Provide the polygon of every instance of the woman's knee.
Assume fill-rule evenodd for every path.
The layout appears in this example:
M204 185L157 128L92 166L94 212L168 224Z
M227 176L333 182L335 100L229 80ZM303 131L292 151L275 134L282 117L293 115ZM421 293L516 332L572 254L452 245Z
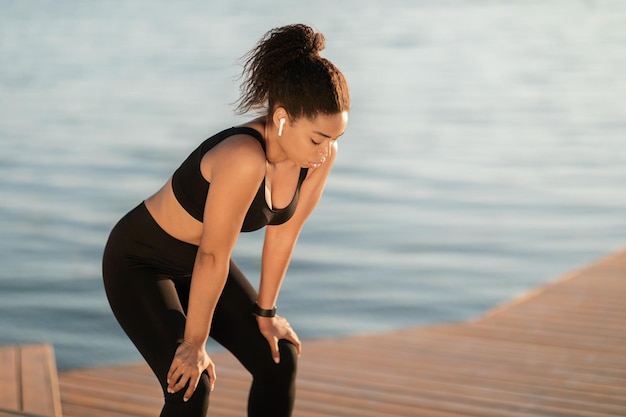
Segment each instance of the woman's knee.
M279 340L279 350L280 354L281 362L285 361L285 365L293 369L293 372L295 372L297 367L298 355L296 346L292 343L286 340Z
M298 356L296 347L291 342L284 340L279 340L279 346L280 360L278 364L272 368L271 372L272 374L271 378L279 378L284 381L290 383L295 379L297 368Z
M298 357L296 348L291 342L284 340L279 340L279 347L280 361L276 364L273 359L268 345L264 346L263 352L256 352L254 360L248 361L248 369L255 380L259 381L263 380L268 382L277 383L282 381L289 382L296 378L297 364Z
M210 383L208 375L205 370L201 376L195 391L187 402L183 398L187 388L185 388L176 393L172 394L165 392L165 403L160 417L181 416L205 417L209 405Z

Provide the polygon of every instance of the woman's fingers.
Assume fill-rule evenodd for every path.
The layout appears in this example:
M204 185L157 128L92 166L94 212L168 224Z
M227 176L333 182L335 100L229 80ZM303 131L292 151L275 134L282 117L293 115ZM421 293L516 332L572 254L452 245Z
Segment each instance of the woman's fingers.
M280 356L278 344L278 338L274 337L273 336L271 342L270 340L270 345L272 357L274 361L277 365L280 361Z
M167 377L167 381L168 385L167 390L168 393L174 393L177 391L174 388L177 382L180 378L181 377L181 373L179 371L177 360L174 360L168 372Z
M172 394L178 392L186 386L187 382L193 379L190 374L192 373L190 371L187 375L185 372L174 372L170 378L168 378L168 386L167 391Z
M300 356L301 352L301 342L295 331L293 330L291 326L287 320L283 318L285 322L286 332L284 338L294 344L297 350L298 356Z
M268 343L270 348L272 358L274 362L278 364L280 361L280 356L278 344L279 339L276 335L275 328L270 328L264 331L261 331L261 334L264 336Z
M302 347L301 342L295 332L291 327L288 321L284 317L276 316L272 318L257 317L257 322L259 325L259 329L268 342L273 360L276 364L280 362L280 353L278 343L280 339L285 339L295 345L298 356L300 356Z
M199 352L199 355L191 355L185 354L186 346L180 345L167 375L167 392L173 394L187 388L183 397L183 401L188 401L195 391L198 386L202 372L206 369L209 376L210 384L210 390L213 391L215 384L215 366L205 351ZM178 356L182 356L181 360Z
M216 375L215 368L214 364L211 362L207 368L208 376L209 374L210 384L210 391L213 391L214 389L216 379Z
M183 399L185 402L189 400L197 387L199 379L199 374L197 377L191 378L189 380L189 384L188 388L185 393ZM184 386L180 388L182 388L185 386L183 385Z
M183 400L188 401L191 397L195 391L198 385L201 373L193 372L193 377L188 378L189 385L184 395ZM214 390L216 375L214 364L211 361L206 369L209 377L210 383L210 391ZM182 389L186 385L186 381L185 383L178 389Z
M302 345L300 340L296 333L293 331L291 331L288 340L294 344L297 350L298 356L299 357L300 357L302 349Z
M187 390L184 395L184 400L187 401L191 396L197 387L200 378L200 374L196 371L191 369L186 372L176 372L172 373L171 377L168 376L168 386L167 391L171 394L175 393L183 389L187 386Z

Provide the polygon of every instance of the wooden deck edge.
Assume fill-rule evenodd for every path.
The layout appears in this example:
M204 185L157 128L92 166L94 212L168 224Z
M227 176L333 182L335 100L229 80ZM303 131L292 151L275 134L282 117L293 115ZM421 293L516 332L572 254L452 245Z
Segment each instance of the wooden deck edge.
M46 417L39 414L33 414L28 412L18 411L8 409L4 408L0 408L0 417L32 417ZM0 346L0 348L4 347L5 346Z
M50 344L41 344L40 347L45 355L45 359L44 363L47 369L44 370L43 375L47 380L48 385L50 389L51 400L53 409L53 417L62 417L62 405L60 387L59 378L53 346ZM33 346L32 348L37 348L37 346Z
M622 257L626 257L626 246L615 250L608 254L588 263L575 268L559 278L521 293L509 301L495 307L472 319L468 320L468 323L474 323L491 318L493 316L515 307L520 304L524 303L540 295L546 291L565 282L573 279L584 274L590 269L609 264Z
M15 395L9 398L10 402L5 404L0 404L0 410L6 413L11 412L17 415L51 417L62 417L62 404L59 379L53 345L44 343L0 346L0 351L13 352L12 355L2 355L5 361L4 366L14 370L9 373L3 373L2 385L7 389L11 388Z

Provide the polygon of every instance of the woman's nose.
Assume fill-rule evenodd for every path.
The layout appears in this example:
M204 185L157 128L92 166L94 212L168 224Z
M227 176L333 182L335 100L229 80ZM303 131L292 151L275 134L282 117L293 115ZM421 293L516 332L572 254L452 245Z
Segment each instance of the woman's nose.
M329 140L328 143L321 147L320 153L322 157L327 158L330 152L330 148L332 144L331 140L330 142Z

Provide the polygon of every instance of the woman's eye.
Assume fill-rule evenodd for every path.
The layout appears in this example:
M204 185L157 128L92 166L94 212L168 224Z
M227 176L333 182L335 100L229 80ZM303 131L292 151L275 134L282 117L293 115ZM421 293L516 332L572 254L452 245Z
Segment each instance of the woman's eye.
M320 145L322 143L320 142L316 142L315 140L311 139L311 142L316 145Z

